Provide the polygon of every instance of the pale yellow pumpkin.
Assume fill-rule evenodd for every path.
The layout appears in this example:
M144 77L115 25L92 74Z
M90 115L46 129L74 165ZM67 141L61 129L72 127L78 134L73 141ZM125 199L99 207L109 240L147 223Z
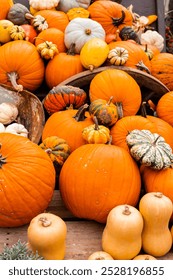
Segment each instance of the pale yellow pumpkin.
M97 251L95 252L90 255L89 254L88 260L113 260L113 257L111 255L104 251Z

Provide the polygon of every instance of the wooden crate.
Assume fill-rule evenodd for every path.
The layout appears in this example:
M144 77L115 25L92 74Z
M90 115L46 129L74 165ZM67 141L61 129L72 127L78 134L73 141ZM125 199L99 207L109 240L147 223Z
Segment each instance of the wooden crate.
M101 250L101 241L102 233L105 225L92 221L76 219L65 207L58 190L55 190L53 198L47 210L47 211L57 215L61 217L66 222L67 228L66 250L65 259L68 260L87 260L88 256L92 253L96 251ZM9 246L17 242L18 238L22 241L27 241L27 229L28 225L27 225L16 228L0 228L0 252L3 248L4 244L8 244ZM157 258L160 260L173 260L173 252L171 251L163 257Z

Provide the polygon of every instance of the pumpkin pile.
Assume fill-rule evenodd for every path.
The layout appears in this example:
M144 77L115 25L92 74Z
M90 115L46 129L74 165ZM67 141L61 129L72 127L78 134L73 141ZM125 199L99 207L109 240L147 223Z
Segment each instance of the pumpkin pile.
M91 220L105 224L102 239L102 251L87 257L90 259L136 259L143 248L146 259L162 256L170 250L172 244L173 200L173 116L172 112L173 96L173 54L162 52L164 45L162 36L150 27L157 19L156 15L142 16L135 13L132 4L127 8L116 2L108 0L97 1L37 0L29 0L29 7L10 1L0 1L0 84L12 87L18 93L28 90L36 96L43 90L42 107L47 118L41 131L40 141L36 144L27 137L29 133L25 127L17 134L8 129L10 125L17 125L18 108L12 102L0 103L0 198L1 202L0 217L0 227L15 227L30 223L28 230L28 239L32 250L46 259L64 259L65 254L66 224L61 218L49 213L44 213L50 203L57 180L63 202L75 217ZM153 81L161 91L146 91L145 82L141 85L139 77ZM87 85L80 86L85 76L90 77ZM80 85L74 85L72 81L75 76L81 81ZM47 249L49 231L53 233L53 237ZM161 238L166 247L159 248ZM38 242L42 233L42 242ZM125 230L120 225L125 224ZM151 237L154 242L148 242ZM155 215L160 215L158 220Z

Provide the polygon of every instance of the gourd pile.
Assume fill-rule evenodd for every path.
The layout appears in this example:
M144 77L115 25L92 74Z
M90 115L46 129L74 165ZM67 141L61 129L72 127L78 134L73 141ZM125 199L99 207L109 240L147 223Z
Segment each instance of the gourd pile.
M0 227L15 227L28 224L28 241L31 249L46 259L65 259L65 242L67 230L65 222L59 217L50 213L43 213L51 201L57 179L61 196L64 203L74 216L105 224L102 239L102 251L96 252L87 259L153 259L167 254L172 247L173 239L173 130L173 54L162 52L164 45L164 38L151 27L157 19L156 15L140 16L134 12L132 5L127 8L120 4L109 0L97 1L76 1L60 0L48 1L29 0L30 9L20 4L14 4L12 0L0 0L0 84L11 85L17 93L27 89L36 95L43 86L46 94L41 102L47 117L38 144L28 139L28 130L24 127L17 132L8 129L9 124L17 125L18 108L11 103L0 103L0 201ZM152 78L164 87L165 93L158 99L151 99L155 94L151 92L144 97L143 90L135 79L128 73L127 68ZM62 83L77 74L93 73L93 77L87 88ZM50 232L54 241L53 245L48 242ZM94 73L102 66L108 66L104 70ZM43 233L42 244L38 241ZM147 254L140 255L141 249Z

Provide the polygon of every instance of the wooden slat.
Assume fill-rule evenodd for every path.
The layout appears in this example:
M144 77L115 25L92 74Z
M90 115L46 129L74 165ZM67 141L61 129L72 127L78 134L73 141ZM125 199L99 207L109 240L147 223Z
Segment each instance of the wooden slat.
M92 221L76 219L65 207L63 202L62 202L60 194L58 190L56 190L47 211L55 214L59 216L65 220L67 227L66 252L65 260L86 260L91 253L101 250L101 243L102 233L105 225ZM0 228L0 252L3 248L4 244L8 244L10 246L17 242L19 238L22 242L27 240L27 231L28 225L19 227L15 228ZM173 252L171 251L163 257L157 259L164 260L173 260Z

